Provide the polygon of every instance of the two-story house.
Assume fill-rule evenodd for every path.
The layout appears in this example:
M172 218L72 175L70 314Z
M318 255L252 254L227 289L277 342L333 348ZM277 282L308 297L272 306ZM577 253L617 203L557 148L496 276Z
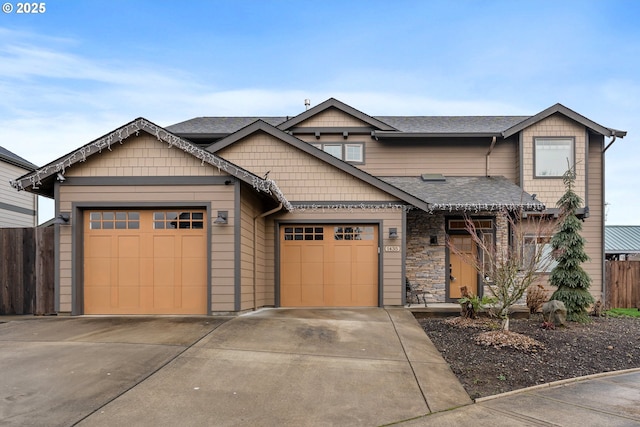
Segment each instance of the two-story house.
M9 185L10 181L23 174L35 171L38 167L12 152L0 146L0 228L15 228L34 227L38 225L37 220L38 201L36 194L26 193L18 193Z
M581 212L590 260L585 266L593 280L591 291L598 299L603 291L603 223L605 138L623 137L626 132L604 127L559 104L532 116L442 117L370 116L332 98L293 117L200 117L162 128L141 117L14 181L14 187L55 198L57 216L56 309L74 314L235 313L266 306L308 307L402 306L405 302L405 276L419 285L432 303L458 299L462 284L481 294L484 279L447 249L446 237L472 254L477 252L461 220L470 214L489 243L509 244L509 227L496 213L502 210L551 213L564 189L561 177L569 164L575 164L577 190L585 202Z

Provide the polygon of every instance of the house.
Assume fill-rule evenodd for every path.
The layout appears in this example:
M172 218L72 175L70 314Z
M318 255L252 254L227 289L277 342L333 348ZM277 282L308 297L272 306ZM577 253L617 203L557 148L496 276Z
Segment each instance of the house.
M605 137L610 143L627 133L602 126L557 103L534 116L440 117L372 116L331 98L293 117L199 117L163 128L141 117L12 182L15 188L54 198L61 225L57 226L56 309L74 314L197 314L236 313L267 306L308 307L404 306L406 276L424 291L429 302L456 301L462 285L479 294L485 292L483 278L445 247L446 236L470 253L477 251L464 228L464 215L471 215L487 241L499 245L510 244L508 224L497 213L504 210L554 214L555 204L564 191L561 177L569 162L576 165L576 190L585 201L580 213L591 262L584 266L594 280L590 291L599 298L603 291L603 225Z
M640 260L640 226L614 225L605 225L605 256L607 260Z
M10 182L16 177L36 170L38 167L12 152L0 146L0 228L11 228L18 227L20 228L37 226L37 195L30 193L18 193L11 187Z

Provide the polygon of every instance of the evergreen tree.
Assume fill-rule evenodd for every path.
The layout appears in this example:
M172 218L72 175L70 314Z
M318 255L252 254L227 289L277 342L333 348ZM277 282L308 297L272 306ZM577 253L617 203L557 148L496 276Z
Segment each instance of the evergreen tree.
M575 178L574 171L570 169L563 175L563 180L566 190L564 194L559 200L557 204L560 209L560 222L558 230L551 240L553 255L557 263L550 276L550 284L558 288L550 298L564 302L567 312L567 319L584 322L588 321L587 308L595 302L588 289L592 280L580 264L590 259L584 250L585 239L580 234L582 227L581 221L577 217L575 213L582 203L582 199L573 190Z

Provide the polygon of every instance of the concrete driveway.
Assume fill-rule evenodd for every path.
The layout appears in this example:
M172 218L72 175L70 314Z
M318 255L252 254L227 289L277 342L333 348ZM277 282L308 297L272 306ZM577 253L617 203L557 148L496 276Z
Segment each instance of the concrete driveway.
M233 318L203 317L106 318L92 317L66 318L28 318L0 324L0 425L31 426L198 425L268 425L297 426L308 425L373 426L406 420L471 403L469 397L411 314L403 309L300 310L271 309Z

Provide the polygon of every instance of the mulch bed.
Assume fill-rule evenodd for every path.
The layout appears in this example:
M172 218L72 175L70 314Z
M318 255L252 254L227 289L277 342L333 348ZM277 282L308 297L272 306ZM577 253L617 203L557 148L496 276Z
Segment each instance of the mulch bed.
M599 373L640 367L640 318L593 318L589 324L569 323L567 327L548 329L542 328L542 319L537 317L527 319L511 319L509 334L501 333L498 320L483 318L472 320L459 317L444 319L419 319L420 324L472 398L483 397L545 383Z

